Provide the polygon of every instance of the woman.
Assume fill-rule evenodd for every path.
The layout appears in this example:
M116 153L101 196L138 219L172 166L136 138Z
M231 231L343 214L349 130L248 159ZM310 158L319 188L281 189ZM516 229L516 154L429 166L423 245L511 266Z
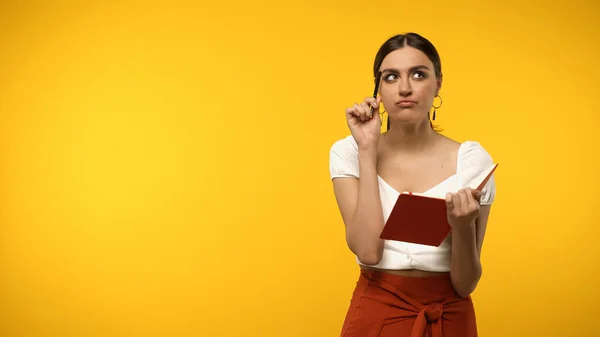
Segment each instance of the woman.
M472 188L482 172L494 164L491 157L477 141L457 142L436 132L430 119L430 110L440 108L442 76L440 58L434 46L426 39L415 33L393 36L382 45L376 56L373 70L376 78L381 71L378 98L368 97L361 103L346 109L346 115L351 134L333 144L330 151L330 170L335 196L346 230L346 242L355 255L361 271L341 332L342 337L399 336L470 337L477 336L476 318L470 294L474 291L482 273L480 255L490 208L495 196L495 184L493 176L479 193ZM405 191L431 196L446 198L447 218L452 230L442 244L436 247L389 240L381 240L379 236L399 194ZM388 113L388 132L381 133L380 103Z

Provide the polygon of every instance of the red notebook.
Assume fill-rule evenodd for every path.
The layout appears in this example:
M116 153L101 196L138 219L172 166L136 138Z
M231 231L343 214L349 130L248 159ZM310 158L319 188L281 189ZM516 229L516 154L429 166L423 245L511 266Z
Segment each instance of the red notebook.
M405 193L400 194L380 236L381 239L401 241L432 246L439 246L450 232L451 228L447 220L446 205L445 197L439 198ZM485 177L476 189L481 191L492 175L498 165L497 163L481 173L482 177L485 173Z

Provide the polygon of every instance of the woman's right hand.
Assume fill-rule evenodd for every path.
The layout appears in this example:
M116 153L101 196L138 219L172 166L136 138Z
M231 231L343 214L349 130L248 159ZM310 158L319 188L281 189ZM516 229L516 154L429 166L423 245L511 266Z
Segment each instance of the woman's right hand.
M355 104L351 107L346 109L346 114L348 125L352 134L360 149L376 149L381 132L382 121L379 114L380 102L381 98L366 97L362 103L363 104ZM371 107L373 107L373 111L371 114Z

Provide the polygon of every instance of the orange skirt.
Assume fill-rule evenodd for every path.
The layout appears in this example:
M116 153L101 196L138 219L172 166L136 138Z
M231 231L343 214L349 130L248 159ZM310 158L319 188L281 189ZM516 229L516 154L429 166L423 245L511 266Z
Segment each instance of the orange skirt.
M477 337L477 331L475 314L471 297L462 298L457 295L451 283L449 273L428 277L411 277L395 275L376 271L361 269L361 273L352 297L350 306L343 325L341 337L397 337L401 336L412 337Z

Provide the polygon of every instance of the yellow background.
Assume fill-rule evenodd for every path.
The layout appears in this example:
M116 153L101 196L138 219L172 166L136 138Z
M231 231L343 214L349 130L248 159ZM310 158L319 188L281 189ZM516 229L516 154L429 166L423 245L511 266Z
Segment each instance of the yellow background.
M343 109L372 93L372 62L380 44L396 33L415 31L432 40L441 54L444 79L437 122L451 138L478 140L500 164L496 176L498 191L483 251L484 276L474 296L481 336L578 336L598 330L599 185L597 162L600 142L599 58L599 5L593 1L514 1L483 5L479 2L336 1L182 2L118 2L3 1L0 6L0 236L1 242L0 335L4 337L259 336L337 336L359 271L344 241L343 225L333 197L328 168L329 147L348 133Z

